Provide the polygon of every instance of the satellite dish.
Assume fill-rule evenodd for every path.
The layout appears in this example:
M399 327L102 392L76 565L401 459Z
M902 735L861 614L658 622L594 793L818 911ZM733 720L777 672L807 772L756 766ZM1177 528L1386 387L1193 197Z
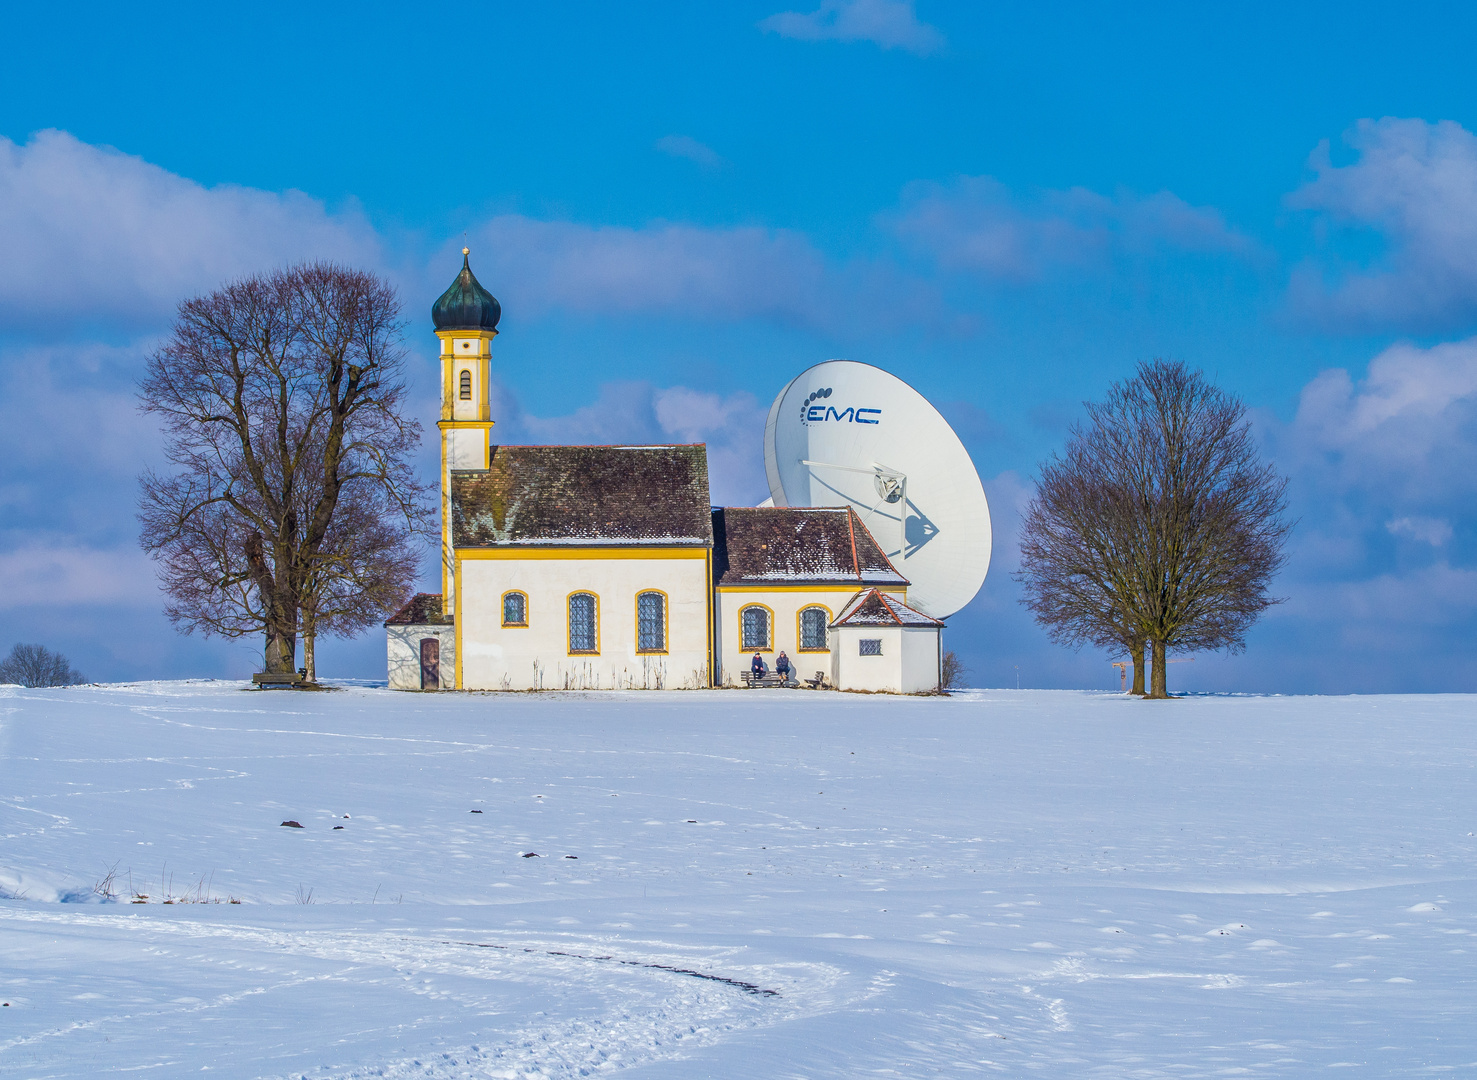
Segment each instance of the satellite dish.
M970 602L983 584L991 558L992 532L985 492L968 453L948 423L925 398L905 382L874 366L843 360L830 360L807 369L781 391L769 411L765 433L765 467L773 505L797 507L851 506L910 585L908 603L937 618L947 618Z

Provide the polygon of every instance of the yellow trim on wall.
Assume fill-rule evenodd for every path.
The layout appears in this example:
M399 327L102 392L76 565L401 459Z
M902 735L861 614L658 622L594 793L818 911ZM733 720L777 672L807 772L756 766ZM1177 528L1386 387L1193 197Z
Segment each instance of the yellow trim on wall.
M707 651L709 672L708 677L710 688L716 685L721 666L715 654L715 611L711 549L705 549L705 593L706 615Z
M776 622L773 609L767 605L759 602L752 602L741 606L737 613L739 652L746 655L752 652L764 653L774 651ZM743 630L743 613L751 608L762 608L768 615L768 646L764 648L749 648L745 642Z
M601 629L600 616L601 600L598 593L587 589L581 589L570 592L566 597L566 636L567 656L601 656ZM588 595L594 599L594 632L595 648L591 650L573 650L570 635L569 600L578 595Z
M527 593L522 590L506 590L502 595L500 602L501 606L501 626L507 628L527 628L530 623L530 601ZM523 621L519 623L510 623L505 620L506 612L506 598L511 595L517 595L523 597Z
M906 586L884 586L859 583L804 585L759 584L744 583L740 584L720 584L715 587L722 592L845 592L854 593L875 588L887 592L906 593Z
M638 655L665 655L669 653L669 617L670 607L668 594L663 590L655 588L646 588L638 591L635 595L635 604L634 623L636 651ZM662 596L662 647L658 649L641 649L640 644L640 597L648 594L656 594Z
M442 431L460 429L491 429L495 422L488 420L438 420L438 426Z
M488 548L457 548L457 557L462 560L490 559L495 560L521 559L568 560L592 559L642 559L653 558L676 559L699 559L707 557L709 549L703 546L682 547L600 546L563 547L555 546L511 546Z
M463 655L462 634L463 626L461 596L461 590L458 586L455 591L454 625L455 655L455 689L459 690L463 689ZM456 582L459 587L461 576L459 559L454 565L453 571Z
M810 610L820 610L826 613L826 622L827 628L834 617L829 608L825 604L808 604L796 611L796 643L797 655L801 653L808 653L812 654L823 653L829 654L831 650L829 644L824 649L806 648L803 643L804 640L802 618L804 612Z

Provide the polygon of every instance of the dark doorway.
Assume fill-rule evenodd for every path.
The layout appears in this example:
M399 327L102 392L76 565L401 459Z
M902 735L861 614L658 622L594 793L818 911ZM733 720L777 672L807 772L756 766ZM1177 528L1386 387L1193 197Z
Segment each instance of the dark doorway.
M422 638L420 645L421 690L435 690L440 688L439 661L439 638Z

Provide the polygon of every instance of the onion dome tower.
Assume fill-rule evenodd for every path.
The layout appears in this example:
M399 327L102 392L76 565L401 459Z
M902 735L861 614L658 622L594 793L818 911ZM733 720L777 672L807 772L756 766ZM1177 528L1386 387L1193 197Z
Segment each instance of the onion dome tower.
M432 307L432 321L441 346L442 404L438 425L441 436L441 488L444 610L455 612L453 560L449 498L451 471L488 469L490 461L490 433L493 423L490 412L490 349L501 314L501 304L478 282L469 265L469 248L463 248L464 262L458 276Z

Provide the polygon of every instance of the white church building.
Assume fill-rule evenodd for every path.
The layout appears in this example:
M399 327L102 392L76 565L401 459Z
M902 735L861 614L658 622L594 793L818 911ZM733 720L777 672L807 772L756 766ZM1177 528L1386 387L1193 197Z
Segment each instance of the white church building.
M907 583L851 508L711 507L705 446L500 446L491 441L490 354L502 308L474 277L464 250L464 268L431 311L441 353L441 594L419 594L387 621L389 686L406 690L681 689L739 685L757 653L771 671L781 651L790 659L795 677L839 689L916 693L939 689L942 622L907 606Z

